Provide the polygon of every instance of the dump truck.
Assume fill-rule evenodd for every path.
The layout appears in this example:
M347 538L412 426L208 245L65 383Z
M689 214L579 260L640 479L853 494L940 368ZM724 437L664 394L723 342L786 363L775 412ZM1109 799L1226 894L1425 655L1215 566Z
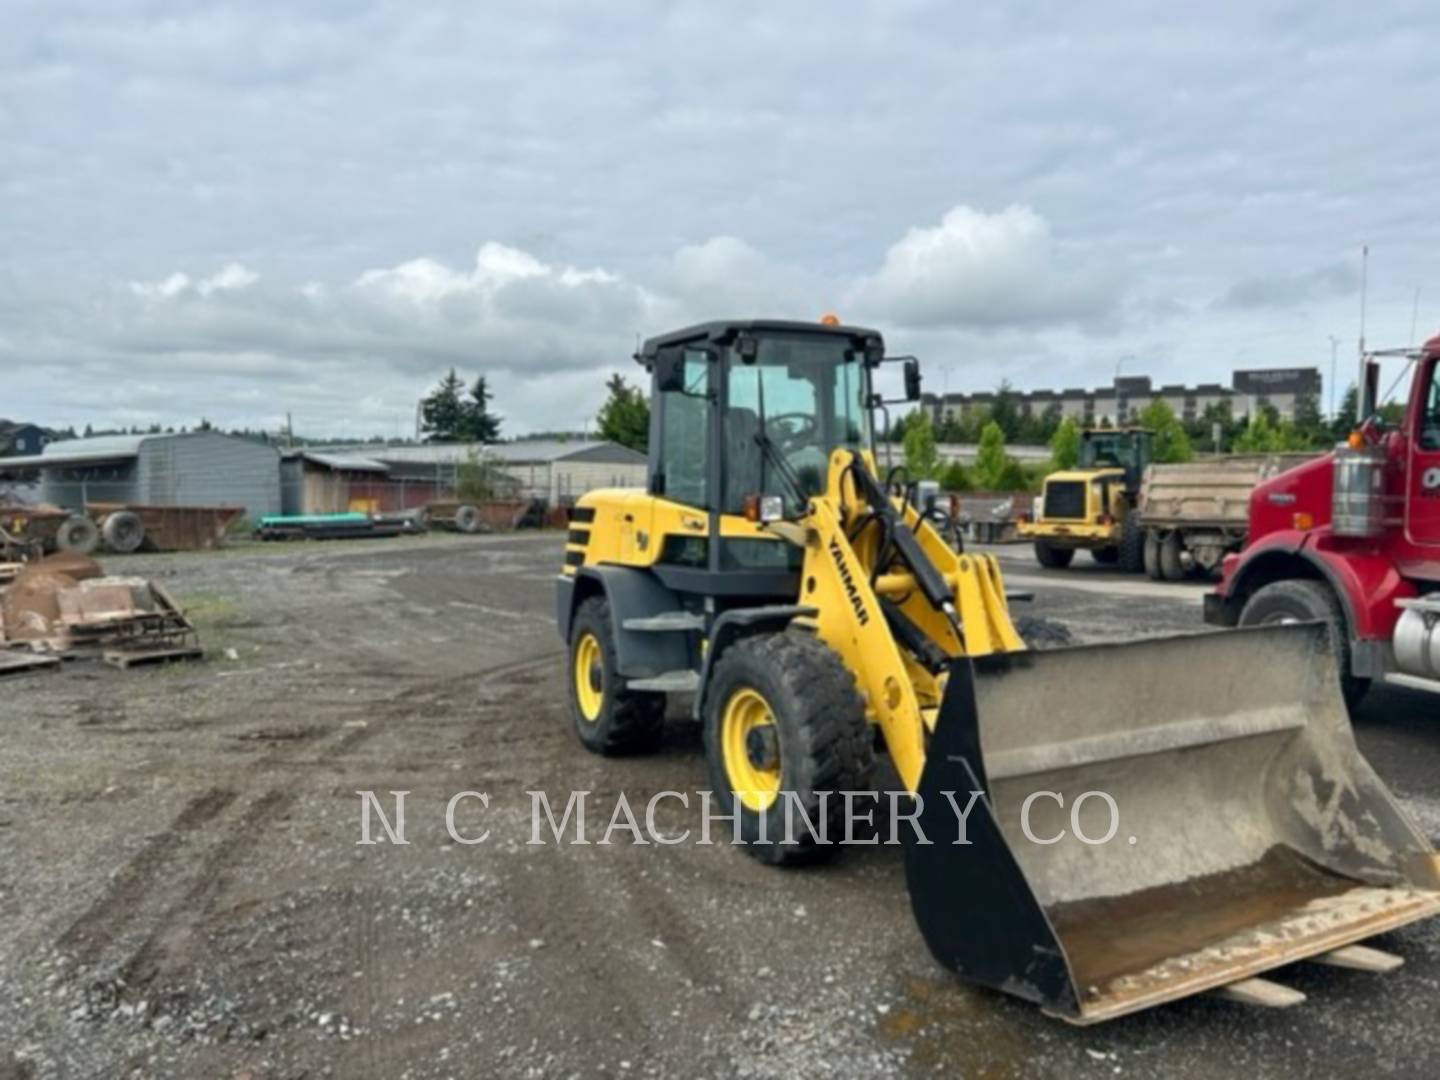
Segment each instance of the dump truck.
M712 798L745 853L775 865L823 858L844 842L850 796L875 786L876 748L882 745L900 782L897 823L912 911L932 955L963 978L1023 998L1072 1023L1095 1023L1206 990L1273 1004L1303 996L1261 976L1298 960L1377 968L1392 960L1356 942L1440 911L1440 862L1356 749L1323 626L1296 624L1031 653L1016 631L998 562L989 554L953 551L907 498L879 479L872 442L876 373L890 361L878 331L830 322L750 320L706 323L648 339L637 354L652 382L648 488L589 491L574 507L556 588L556 624L569 652L564 689L577 739L596 754L638 753L658 745L670 696L681 695L701 724ZM904 357L905 400L919 399L919 362Z
M1215 573L1226 553L1239 552L1247 535L1250 496L1258 484L1318 456L1313 453L1224 454L1183 463L1151 464L1145 471L1138 498L1138 521L1144 534L1143 569L1154 580L1180 580L1190 572Z
M1223 558L1221 581L1205 599L1205 620L1219 626L1265 626L1314 620L1327 626L1334 661L1347 702L1357 703L1375 681L1431 692L1440 691L1440 454L1440 336L1420 348L1371 352L1364 358L1355 430L1343 446L1264 481L1254 489L1248 504L1247 540L1241 552ZM1407 405L1399 424L1387 423L1375 410L1379 363L1386 358L1405 360L1414 370Z
M1029 519L1018 524L1020 538L1032 541L1037 562L1048 569L1069 567L1077 550L1088 550L1096 562L1138 572L1143 568L1143 533L1135 515L1142 476L1152 457L1153 432L1142 428L1120 429L1085 429L1081 434L1080 459L1075 468L1056 471L1045 478L1043 490Z

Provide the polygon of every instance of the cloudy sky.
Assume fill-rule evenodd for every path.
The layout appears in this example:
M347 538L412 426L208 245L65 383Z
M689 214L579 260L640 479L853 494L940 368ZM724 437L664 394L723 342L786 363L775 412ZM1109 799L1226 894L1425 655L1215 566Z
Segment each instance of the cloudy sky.
M1369 340L1391 346L1440 329L1440 68L1434 60L1440 13L1433 3L1144 4L744 3L595 4L281 0L0 0L0 415L59 425L214 422L276 429L288 410L305 434L408 434L417 397L448 367L489 375L509 432L581 427L594 417L609 370L631 372L635 338L713 316L843 317L884 329L891 351L921 354L930 390L1106 384L1118 370L1167 382L1227 381L1235 367L1330 364L1332 334L1349 371L1359 324L1359 246L1371 245Z

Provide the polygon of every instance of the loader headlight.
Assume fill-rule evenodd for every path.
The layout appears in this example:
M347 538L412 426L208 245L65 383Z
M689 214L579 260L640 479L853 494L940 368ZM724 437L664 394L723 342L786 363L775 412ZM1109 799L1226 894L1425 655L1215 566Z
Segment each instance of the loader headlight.
M747 495L744 501L744 516L751 521L765 523L782 520L784 516L784 506L782 497L777 495Z

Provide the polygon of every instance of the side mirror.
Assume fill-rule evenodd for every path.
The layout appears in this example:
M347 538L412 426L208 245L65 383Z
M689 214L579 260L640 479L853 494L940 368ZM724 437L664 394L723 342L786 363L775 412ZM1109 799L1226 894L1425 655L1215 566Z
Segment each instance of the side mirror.
M921 385L922 379L918 359L911 358L906 360L903 365L904 377L905 399L911 402L921 400Z
M675 349L662 349L656 354L653 364L655 386L658 393L678 392L685 390L684 373L684 357L682 351Z
M1373 359L1365 361L1364 370L1364 380L1359 402L1358 414L1356 418L1357 423L1364 423L1378 412L1378 402L1380 367L1379 362Z

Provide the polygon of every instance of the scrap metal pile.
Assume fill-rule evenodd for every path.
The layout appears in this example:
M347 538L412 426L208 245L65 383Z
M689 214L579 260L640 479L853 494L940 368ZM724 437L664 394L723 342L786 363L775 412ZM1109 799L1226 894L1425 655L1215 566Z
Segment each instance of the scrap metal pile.
M133 576L107 576L97 562L87 557L68 553L24 562L0 564L0 674L57 665L63 657L97 656L117 668L202 657L195 628L167 591L157 582Z

